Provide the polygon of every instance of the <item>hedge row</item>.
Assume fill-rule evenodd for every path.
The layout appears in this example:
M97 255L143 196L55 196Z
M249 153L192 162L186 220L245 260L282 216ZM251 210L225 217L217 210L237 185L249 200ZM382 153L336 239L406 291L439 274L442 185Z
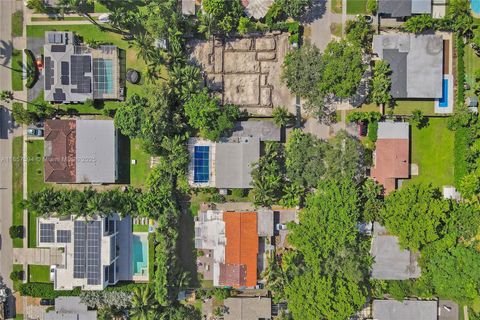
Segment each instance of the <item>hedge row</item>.
M459 187L459 183L462 177L468 173L468 168L467 155L469 150L470 130L468 127L460 127L455 130L454 145L454 180L455 186Z
M465 100L465 92L464 86L465 80L465 76L464 53L464 49L465 45L462 37L457 35L456 39L457 55L457 105L463 105Z

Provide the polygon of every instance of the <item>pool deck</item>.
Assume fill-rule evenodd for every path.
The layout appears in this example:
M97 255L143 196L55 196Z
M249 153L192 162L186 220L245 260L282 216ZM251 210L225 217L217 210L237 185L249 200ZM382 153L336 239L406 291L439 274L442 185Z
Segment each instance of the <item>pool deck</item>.
M148 232L135 232L133 233L132 234L132 240L131 244L132 248L132 258L134 254L133 251L133 238L136 236L142 239L142 243L146 244L147 248L146 247L147 253L147 262L146 266L147 274L145 275L134 275L133 260L131 264L132 266L132 280L136 282L148 282L149 280L148 269L149 271L148 260Z

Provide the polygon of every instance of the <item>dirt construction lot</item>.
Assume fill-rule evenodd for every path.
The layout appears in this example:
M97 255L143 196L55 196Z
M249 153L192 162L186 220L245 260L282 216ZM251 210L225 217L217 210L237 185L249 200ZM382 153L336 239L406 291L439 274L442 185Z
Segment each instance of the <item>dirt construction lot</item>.
M206 41L192 40L189 44L191 51L191 58L196 64L200 65L205 72L207 86L212 90L217 92L223 103L237 104L241 109L255 115L271 115L272 108L278 106L284 106L294 111L295 98L280 80L283 60L290 47L287 33L272 33L261 36L250 36L241 38L213 39Z

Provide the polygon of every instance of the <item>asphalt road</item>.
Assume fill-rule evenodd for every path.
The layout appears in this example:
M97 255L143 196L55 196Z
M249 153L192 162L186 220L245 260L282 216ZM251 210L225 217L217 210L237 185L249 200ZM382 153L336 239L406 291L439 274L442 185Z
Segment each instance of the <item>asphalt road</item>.
M11 239L9 235L9 228L12 223L12 144L13 132L10 110L10 104L4 102L0 102L0 276L10 289L12 285L9 276L12 270L13 252ZM11 0L0 0L0 52L4 57L0 56L0 90L11 90L11 69L10 71L12 45L11 28L11 15L15 9L15 1Z

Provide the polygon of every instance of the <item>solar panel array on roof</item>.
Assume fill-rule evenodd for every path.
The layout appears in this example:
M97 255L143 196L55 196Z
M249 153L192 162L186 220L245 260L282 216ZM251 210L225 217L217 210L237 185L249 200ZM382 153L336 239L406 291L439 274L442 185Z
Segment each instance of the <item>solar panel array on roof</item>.
M66 46L64 45L52 45L51 48L51 52L66 52Z
M92 60L91 56L87 56L83 55L82 56L76 55L71 55L71 84L76 86L76 88L72 88L71 93L92 93L91 79L92 80L90 76L86 76L85 74L91 72L91 68Z
M99 285L101 280L101 262L101 232L102 230L100 221L95 221L87 224L87 285Z
M73 278L84 278L86 271L86 226L84 222L80 221L75 221L74 224L74 269Z
M71 241L71 231L69 230L57 230L57 243L70 243Z
M53 78L54 72L54 65L51 59L51 57L45 57L44 62L45 77L44 78L45 86L45 90L50 90L54 80Z
M65 61L62 61L61 64L61 75L64 76L68 76L69 74L69 62Z
M54 224L49 223L47 224L40 224L40 242L43 243L54 243L55 241L55 236L54 232L55 226Z
M63 34L59 33L54 33L52 32L48 34L48 42L51 43L63 43Z

